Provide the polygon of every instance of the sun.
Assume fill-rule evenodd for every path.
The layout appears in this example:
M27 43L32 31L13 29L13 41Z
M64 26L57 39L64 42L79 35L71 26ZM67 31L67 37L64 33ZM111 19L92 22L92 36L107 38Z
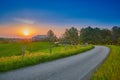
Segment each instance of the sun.
M26 29L26 30L23 31L24 35L27 36L30 34L30 31Z

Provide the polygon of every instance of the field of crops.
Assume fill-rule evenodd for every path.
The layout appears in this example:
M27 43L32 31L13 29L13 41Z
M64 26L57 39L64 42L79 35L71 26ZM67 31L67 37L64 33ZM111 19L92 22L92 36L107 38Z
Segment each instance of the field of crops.
M0 49L2 53L0 53L1 57L0 58L0 72L2 72L10 70L19 68L32 65L44 62L53 60L64 57L74 55L79 53L82 52L86 51L93 48L95 46L90 45L86 46L79 46L81 45L73 46L67 45L66 47L61 45L57 46L54 46L53 48L53 52L50 56L49 49L49 43L47 42L38 42L34 43L26 44L26 52L24 56L23 58L22 56L21 49L20 45L22 44L16 43L13 44L15 45L11 44L2 44L0 47L2 49Z
M120 80L120 46L108 46L111 48L111 52L107 59L104 63L93 76L91 80Z

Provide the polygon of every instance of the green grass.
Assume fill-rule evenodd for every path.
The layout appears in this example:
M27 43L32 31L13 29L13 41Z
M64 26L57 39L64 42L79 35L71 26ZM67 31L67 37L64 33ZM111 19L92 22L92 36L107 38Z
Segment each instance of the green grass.
M0 44L0 57L12 56L17 55L21 55L22 51L22 44L20 43L8 43L6 44ZM43 50L49 48L49 42L35 42L31 43L27 43L25 47L26 47L26 51L30 53L31 53Z
M23 59L22 60L22 56L20 55L16 55L5 57L1 57L0 60L0 72L8 71L11 70L23 67L32 65L45 62L61 58L77 54L88 50L93 48L95 46L90 45L86 46L82 46L78 45L75 47L71 46L67 46L65 51L65 47L61 45L62 46L55 47L54 46L52 55L50 55L49 50L49 48L44 47L42 50L40 46L37 50L36 48L36 51L34 48L35 52L27 53L25 53L25 55ZM48 44L47 42L47 44L45 43L47 46ZM39 50L40 47L41 50ZM37 43L36 44L37 46Z
M107 46L111 48L111 52L107 59L103 64L93 76L91 80L120 80L120 46L115 46L111 45L113 46Z

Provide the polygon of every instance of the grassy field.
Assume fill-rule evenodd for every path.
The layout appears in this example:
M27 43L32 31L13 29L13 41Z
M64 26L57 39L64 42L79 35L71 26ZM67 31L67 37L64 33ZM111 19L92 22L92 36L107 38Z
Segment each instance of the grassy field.
M12 56L15 55L21 55L22 51L22 46L24 46L20 43L10 43L6 44L0 44L0 57ZM32 43L27 43L25 47L26 47L26 52L33 53L39 51L43 50L42 51L45 49L49 48L49 42L34 42Z
M108 46L111 48L111 52L107 59L104 63L93 76L91 80L120 80L120 46Z
M35 43L27 44L26 49L27 47L27 53L26 51L25 55L23 59L21 53L19 55L18 52L22 52L21 51L17 49L21 49L21 47L19 47L20 45L19 43L12 45L14 44L2 44L4 45L0 47L1 48L2 48L4 49L3 50L1 49L2 51L0 59L0 72L2 72L10 70L19 68L32 65L40 63L49 61L54 60L56 59L65 57L77 54L81 52L83 52L93 48L95 46L90 45L86 46L82 46L78 45L76 47L67 45L65 50L65 47L61 45L59 46L53 47L53 51L52 55L50 55L49 50L49 43L47 42L37 42ZM5 52L5 53L4 55L4 51ZM5 47L5 49L4 48L3 47ZM7 51L5 51L4 50L6 50ZM8 52L7 50L8 49ZM14 52L11 52L12 51Z

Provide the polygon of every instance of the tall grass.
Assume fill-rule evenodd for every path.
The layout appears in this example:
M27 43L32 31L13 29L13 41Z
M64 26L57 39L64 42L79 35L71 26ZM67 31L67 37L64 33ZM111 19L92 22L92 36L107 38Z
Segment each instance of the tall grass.
M49 50L47 48L45 51L41 52L37 52L33 54L31 53L26 53L24 57L23 59L20 55L16 56L6 57L1 57L0 60L0 72L2 72L10 70L19 68L27 66L36 64L49 61L54 60L60 58L62 58L68 56L74 55L88 50L93 48L94 46L91 45L87 46L83 46L77 45L79 46L74 47L76 48L68 46L66 50L65 50L63 46L55 47L54 46L52 55L49 54Z
M111 48L111 52L109 56L105 62L104 63L93 76L91 80L120 80L120 46L108 46Z

